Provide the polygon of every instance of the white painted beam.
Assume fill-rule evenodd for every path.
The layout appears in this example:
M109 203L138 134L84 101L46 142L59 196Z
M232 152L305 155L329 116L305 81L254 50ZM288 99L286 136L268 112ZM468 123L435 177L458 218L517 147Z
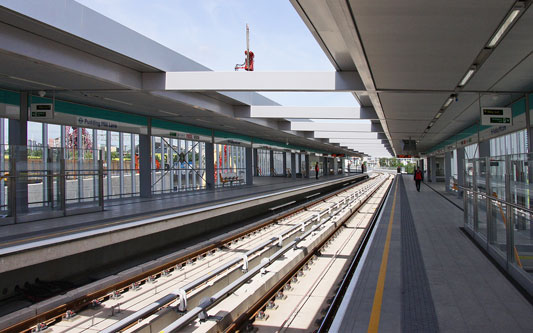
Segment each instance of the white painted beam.
M198 91L296 91L329 92L327 91L349 92L366 90L357 72L239 72L187 71L189 72L143 73L143 89L148 90Z
M362 132L343 132L323 131L314 131L314 137L317 138L340 139L382 139L382 133Z
M367 123L358 123L336 122L322 122L318 121L310 122L292 121L290 124L292 130L305 131L323 131L346 132L383 132L380 125L373 124L369 122Z
M383 144L388 143L388 140L381 139L367 139L363 138L355 139L350 139L334 138L330 138L329 141L330 143L349 144L354 143L352 144L363 143L379 143Z
M377 120L378 118L372 107L311 107L289 106L252 106L248 109L241 107L238 111L238 116L241 117L266 118L274 118L303 119L362 119Z

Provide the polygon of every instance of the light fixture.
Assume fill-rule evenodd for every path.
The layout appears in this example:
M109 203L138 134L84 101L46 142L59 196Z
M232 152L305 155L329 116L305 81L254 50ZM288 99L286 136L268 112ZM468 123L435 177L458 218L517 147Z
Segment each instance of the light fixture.
M194 120L202 122L211 124L211 122L200 118L195 118Z
M509 27L516 18L520 12L520 8L516 8L511 11L511 12L507 17L503 23L499 28L496 33L489 42L487 46L488 48L492 48L496 46L500 40Z
M451 95L446 101L443 107L443 108L447 108L453 101L453 97Z
M463 87L470 79L474 73L476 69L475 65L474 67L473 65L467 72L460 82L459 85L459 87Z
M40 85L52 88L57 88L57 86L37 81L26 79L14 76L9 76L9 75L6 77L17 80L24 82Z
M159 109L158 110L159 112L165 114L167 114L173 116L177 116L177 115L171 112Z
M130 106L134 105L133 104L128 102L123 101L114 99L113 98L103 97L103 99L109 101L118 103Z
M442 113L442 111L441 111L437 113L435 117L437 119L441 117Z
M435 124L434 123L433 121L429 123L429 127L431 127Z

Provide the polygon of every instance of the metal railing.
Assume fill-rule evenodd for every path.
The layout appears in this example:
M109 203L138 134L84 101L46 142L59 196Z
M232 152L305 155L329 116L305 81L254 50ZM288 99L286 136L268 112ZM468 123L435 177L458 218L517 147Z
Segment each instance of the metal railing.
M103 190L103 181L105 176L101 152L93 149L89 150L18 146L10 145L5 145L1 148L4 153L0 167L0 224L10 224L63 216L104 209Z
M515 155L496 156L464 160L464 186L457 185L458 189L463 191L464 215L464 228L481 247L531 295L533 294L533 161L533 154L513 154Z

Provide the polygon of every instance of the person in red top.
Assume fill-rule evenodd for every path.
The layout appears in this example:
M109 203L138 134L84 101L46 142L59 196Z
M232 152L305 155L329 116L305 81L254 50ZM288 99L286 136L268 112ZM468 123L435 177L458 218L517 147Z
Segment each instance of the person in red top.
M314 175L316 175L316 179L320 178L319 177L319 166L318 162L316 162L315 169L316 174Z
M423 174L420 168L421 167L417 167L416 171L414 173L414 178L416 185L417 191L420 192L420 186L421 182L423 179Z

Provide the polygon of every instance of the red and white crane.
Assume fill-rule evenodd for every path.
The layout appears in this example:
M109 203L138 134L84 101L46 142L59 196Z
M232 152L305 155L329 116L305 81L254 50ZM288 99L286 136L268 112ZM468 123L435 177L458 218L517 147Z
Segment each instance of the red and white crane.
M247 71L253 71L254 69L254 55L253 51L250 51L249 46L249 27L247 23L246 26L246 42L247 46L245 52L244 50L245 58L245 62L242 64L236 64L235 67L235 71L238 71L239 69L243 69Z

